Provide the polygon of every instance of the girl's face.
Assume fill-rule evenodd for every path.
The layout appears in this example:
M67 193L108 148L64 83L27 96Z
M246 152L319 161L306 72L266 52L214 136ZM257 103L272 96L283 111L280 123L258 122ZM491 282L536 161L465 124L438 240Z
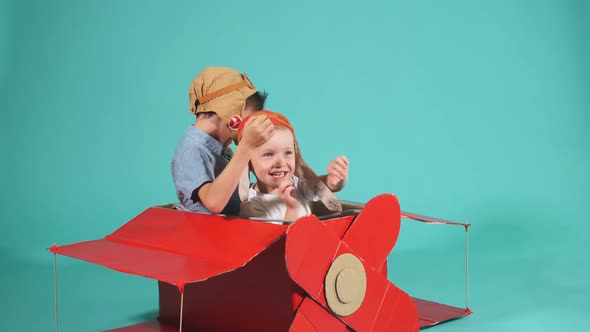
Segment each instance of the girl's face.
M283 127L275 127L275 133L267 142L256 149L251 158L251 162L252 168L256 176L258 183L257 185L260 192L269 194L274 193L281 183L285 181L290 181L295 172L295 158L294 137L290 130Z

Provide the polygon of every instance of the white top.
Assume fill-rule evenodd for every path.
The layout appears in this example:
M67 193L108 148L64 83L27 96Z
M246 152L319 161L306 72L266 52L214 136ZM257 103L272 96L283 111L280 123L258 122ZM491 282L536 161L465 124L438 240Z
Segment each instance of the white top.
M240 216L246 218L258 218L284 220L287 208L285 204L279 195L260 193L254 189L255 185L253 185L249 188L248 195L248 200L242 203L240 210ZM310 214L311 214L310 203L312 201L317 201L318 197L306 186L304 181L295 176L293 176L292 180L295 186L295 188L300 205L299 212L297 218Z

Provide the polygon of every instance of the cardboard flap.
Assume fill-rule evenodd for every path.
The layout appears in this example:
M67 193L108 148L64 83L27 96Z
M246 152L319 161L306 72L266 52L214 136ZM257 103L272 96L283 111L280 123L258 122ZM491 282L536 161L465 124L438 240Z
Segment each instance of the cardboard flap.
M54 253L87 261L122 272L139 275L167 282L182 287L186 283L200 281L242 266L278 239L286 231L286 226L251 221L243 219L158 208L149 208L113 233L104 239L56 247L52 249Z

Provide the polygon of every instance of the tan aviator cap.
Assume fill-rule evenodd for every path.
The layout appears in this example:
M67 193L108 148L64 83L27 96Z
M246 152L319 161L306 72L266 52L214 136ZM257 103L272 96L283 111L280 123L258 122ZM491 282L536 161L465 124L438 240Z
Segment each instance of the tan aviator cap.
M246 74L242 74L237 70L227 67L207 67L201 71L198 75L192 82L189 89L189 108L192 114L207 112L215 112L222 119L224 123L228 123L229 119L234 115L240 115L247 98L256 92L255 86L251 83Z

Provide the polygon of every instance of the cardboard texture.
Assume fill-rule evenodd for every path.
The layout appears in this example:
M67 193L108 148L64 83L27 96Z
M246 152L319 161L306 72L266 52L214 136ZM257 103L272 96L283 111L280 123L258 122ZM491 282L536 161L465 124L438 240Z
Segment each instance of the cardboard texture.
M148 209L104 239L51 247L53 253L87 261L118 271L159 280L159 320L112 330L119 332L166 332L179 330L181 299L182 303L182 331L368 331L416 331L420 328L468 315L471 311L411 297L387 280L386 258L397 240L402 212L394 195L380 195L368 202L358 214L334 216L321 222L314 214L301 218L289 226L215 215L209 215L155 207Z
M323 289L323 281L334 259L344 254L350 254L361 259L366 273L366 293L360 307L354 313L338 317L355 331L419 331L417 308L409 296L390 282L377 270L382 264L395 243L399 232L401 219L399 205L394 195L382 195L371 200L359 214L343 237L339 237L328 230L325 224L312 215L301 218L287 230L287 244L286 248L287 268L292 278L315 300L323 306L337 312L340 306L335 310L327 302L325 295L328 291ZM373 247L369 243L382 242L387 245L380 244ZM353 246L360 243L359 249ZM358 240L364 236L364 241ZM361 256L360 252L367 256Z

